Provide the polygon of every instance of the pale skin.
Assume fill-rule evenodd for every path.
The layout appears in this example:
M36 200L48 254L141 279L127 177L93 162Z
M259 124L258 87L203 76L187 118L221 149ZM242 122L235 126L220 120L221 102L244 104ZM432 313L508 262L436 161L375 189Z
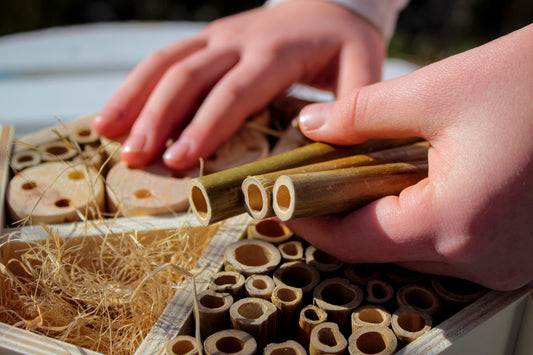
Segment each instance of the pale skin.
M302 111L300 125L303 132L311 139L339 144L354 144L372 138L420 136L430 142L428 178L394 196L383 198L348 214L309 218L287 222L292 230L320 248L348 262L397 262L415 270L461 277L495 289L509 290L533 283L533 217L533 187L533 98L533 24L483 46L436 63L394 80L367 86L378 81L384 54L384 44L378 30L361 18L336 5L315 0L295 0L272 7L254 10L218 21L194 38L174 44L149 57L136 68L103 110L94 127L98 132L109 137L117 137L130 132L121 156L130 164L140 166L163 154L164 163L174 168L186 168L196 164L199 158L208 156L252 114L293 83L299 81L333 90L339 98L335 103L311 105ZM163 153L164 144L173 131L181 132L180 139Z

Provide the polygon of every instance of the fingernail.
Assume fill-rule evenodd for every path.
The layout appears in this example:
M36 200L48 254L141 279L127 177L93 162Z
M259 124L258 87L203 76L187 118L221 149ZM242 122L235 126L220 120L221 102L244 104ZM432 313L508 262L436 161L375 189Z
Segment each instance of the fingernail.
M143 151L147 140L145 135L138 134L134 134L129 136L125 142L122 147L122 151L127 153L134 152L138 152Z
M179 139L176 143L166 150L162 158L166 161L177 161L184 160L188 158L191 151L191 142L189 138L184 137Z
M299 121L302 128L308 131L315 130L321 127L326 121L329 115L329 113L333 104L331 103L321 103L319 104L314 104L306 106L301 112L299 116Z

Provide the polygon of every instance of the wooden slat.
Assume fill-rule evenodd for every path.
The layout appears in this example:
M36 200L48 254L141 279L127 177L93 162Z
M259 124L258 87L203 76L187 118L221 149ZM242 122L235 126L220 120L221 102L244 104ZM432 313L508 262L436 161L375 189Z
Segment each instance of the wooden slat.
M6 226L6 216L5 203L7 186L10 174L9 164L9 160L14 132L13 126L9 125L0 125L0 230L3 230L4 226Z

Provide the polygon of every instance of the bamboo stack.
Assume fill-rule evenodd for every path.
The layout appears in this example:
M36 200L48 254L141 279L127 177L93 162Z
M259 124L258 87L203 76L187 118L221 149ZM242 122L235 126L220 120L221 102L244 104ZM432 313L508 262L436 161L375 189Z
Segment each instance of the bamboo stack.
M190 206L200 222L206 225L246 212L259 221L275 216L284 221L291 219L322 214L342 212L354 209L383 196L397 194L407 187L414 184L427 176L427 161L428 143L414 139L370 141L356 146L334 146L322 143L314 143L252 163L193 179L189 183L188 194Z

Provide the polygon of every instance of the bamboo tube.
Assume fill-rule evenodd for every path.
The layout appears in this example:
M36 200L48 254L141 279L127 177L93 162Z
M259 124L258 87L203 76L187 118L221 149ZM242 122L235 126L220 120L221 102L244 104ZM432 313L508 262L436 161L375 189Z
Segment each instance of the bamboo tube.
M355 284L362 286L366 286L370 280L380 279L382 276L382 271L380 267L376 264L366 263L358 263L356 264L345 264L343 269L345 277Z
M279 244L284 242L291 238L293 234L286 225L280 222L270 219L263 219L265 220L256 221L251 223L247 230L248 238L252 239L256 239L266 241L275 244Z
M408 306L404 306L397 309L392 316L391 326L399 341L406 343L410 343L429 331L432 325L432 320L429 314L427 313Z
M419 139L411 139L385 140L373 140L354 146L334 146L322 143L314 143L280 154L263 159L258 161L190 180L188 194L191 207L198 220L205 226L245 212L244 199L241 188L242 183L246 177L295 167L357 154L362 154L408 144Z
M322 309L314 305L308 305L300 311L299 320L299 326L297 332L297 336L298 342L308 349L309 343L312 330L319 324L327 321L327 313Z
M202 291L198 295L198 309L201 337L203 341L209 336L214 333L228 328L230 323L229 320L229 310L233 302L233 297L228 293L218 293L210 289Z
M431 315L435 313L440 309L441 303L436 293L428 287L418 284L407 284L399 288L396 295L398 307L406 306L410 306L418 311L425 312Z
M32 150L25 150L19 151L14 153L11 159L11 166L15 172L18 172L32 166L38 165L41 161L41 155L38 151Z
M262 219L271 217L275 215L272 205L272 194L274 185L277 178L283 175L289 175L322 171L345 168L374 165L386 162L402 162L419 161L427 159L428 146L428 142L417 143L370 153L367 155L355 155L289 169L276 171L269 173L260 175L250 176L243 181L242 188L247 212L255 219Z
M397 346L397 339L392 330L387 327L371 325L359 328L359 329L352 333L348 340L349 344L348 349L350 355L364 355L368 354L389 355L395 353Z
M306 263L311 265L315 267L319 272L324 273L328 273L330 274L335 272L342 268L344 263L340 260L321 250L312 245L311 245L306 248L305 253L305 259Z
M299 261L303 260L304 256L304 250L301 241L292 240L278 245L279 250L283 261L287 262L294 261Z
M246 279L245 284L245 290L248 297L255 297L270 300L273 292L276 286L272 278L267 275L253 274Z
M230 315L231 323L233 328L245 331L253 336L257 341L259 347L262 348L267 344L275 340L276 332L276 314L277 308L271 302L259 298L247 297L237 301L230 307Z
M339 329L339 326L335 323L327 321L329 322L324 322L316 326L311 332L309 350L310 355L328 354L339 355L345 353L348 343L346 339Z
M433 289L442 300L449 305L454 306L461 306L475 301L488 291L486 288L478 284L462 279L452 277L437 275L432 275L430 279L431 285Z
M271 300L278 310L277 312L278 316L278 328L284 329L283 332L286 336L296 330L295 323L298 317L303 298L303 294L301 289L283 285L278 285L274 290L271 297Z
M242 297L245 281L245 277L241 273L234 271L220 271L214 275L211 279L209 283L209 288L216 292L222 293L226 292L232 295L234 299L238 299Z
M257 355L257 343L253 336L244 331L236 329L226 329L213 334L204 341L204 351L206 355L219 355L223 354L246 355Z
M236 271L241 273L246 277L247 277L253 274L267 274L272 272L281 262L281 256L278 249L272 244L264 241L252 239L245 239L236 242L228 246L224 252L225 260L225 270L230 271Z
M278 285L285 285L303 289L302 290L304 296L310 293L320 281L320 273L312 266L302 262L288 262L281 265L275 271L273 275L274 282Z
M282 175L276 181L273 192L273 207L276 214L282 221L303 217L343 212L352 210L381 197L400 193L405 188L416 183L427 176L427 163L394 163L316 172L306 174Z
M166 343L165 350L165 355L198 355L199 353L195 338L191 336L187 335L180 335Z
M42 161L54 161L59 160L66 161L71 159L77 155L76 150L65 142L61 140L49 142L40 145L37 147L40 152Z
M351 325L352 333L361 327L373 325L385 327L389 327L391 320L391 314L384 308L380 306L371 304L367 304L357 308L352 312L351 317Z
M367 298L367 302L370 303L383 305L389 303L393 299L394 295L394 288L388 283L384 281L380 280L371 280L366 284Z
M307 353L303 346L293 340L288 340L282 343L274 343L268 344L264 350L264 355L307 355Z
M328 313L328 321L334 322L338 324L342 332L348 332L350 325L350 315L355 308L360 305L363 298L363 293L360 287L349 282L349 280L342 278L331 278L323 281L316 287L313 293L313 303L324 310Z

